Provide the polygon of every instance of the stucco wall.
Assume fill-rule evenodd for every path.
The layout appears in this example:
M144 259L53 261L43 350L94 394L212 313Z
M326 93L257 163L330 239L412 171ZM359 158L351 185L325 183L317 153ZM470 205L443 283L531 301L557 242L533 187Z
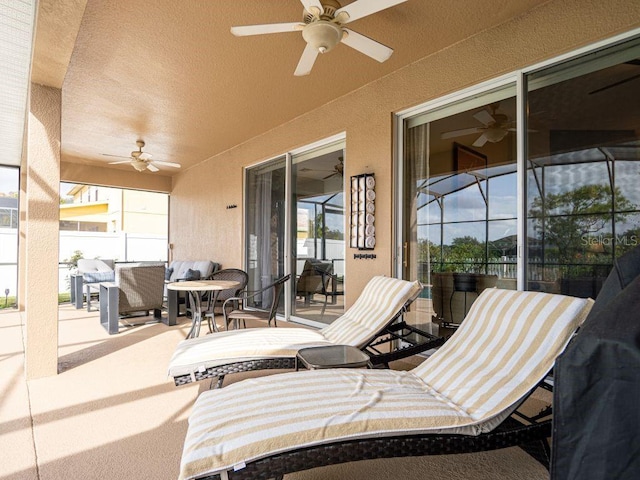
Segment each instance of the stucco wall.
M392 169L393 159L393 113L501 75L542 61L640 26L640 3L636 0L555 0L547 3L510 22L472 37L424 59L232 149L182 173L174 178L171 197L170 220L170 242L174 245L173 258L209 258L222 263L224 267L241 267L243 254L242 205L243 168L343 131L346 135L345 177L365 172L374 172L376 176L376 260L353 260L356 250L346 248L347 305L351 304L369 278L375 274L391 275L393 271L393 189ZM237 204L239 208L226 210L227 204Z

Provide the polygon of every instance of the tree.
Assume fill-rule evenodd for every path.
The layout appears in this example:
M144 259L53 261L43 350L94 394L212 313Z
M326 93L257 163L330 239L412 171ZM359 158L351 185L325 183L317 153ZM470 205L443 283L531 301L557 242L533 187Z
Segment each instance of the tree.
M612 214L617 213L616 222L622 222L630 214L624 213L637 208L616 188L613 193L608 185L584 185L569 191L557 194L550 194L535 199L529 212L535 230L544 241L545 255L551 254L561 263L572 263L579 259L588 248L590 242L590 238L602 232L613 223Z
M326 226L323 228L324 215L320 213L315 216L315 221L309 221L309 231L314 232L316 238L320 238L338 240L344 240L344 233L337 229L333 229L333 230Z
M451 262L459 264L462 266L462 270L467 271L469 268L478 263L485 264L485 244L480 242L479 240L471 236L455 237L450 246L445 247L445 258L447 262ZM456 267L455 270L460 270L460 267Z

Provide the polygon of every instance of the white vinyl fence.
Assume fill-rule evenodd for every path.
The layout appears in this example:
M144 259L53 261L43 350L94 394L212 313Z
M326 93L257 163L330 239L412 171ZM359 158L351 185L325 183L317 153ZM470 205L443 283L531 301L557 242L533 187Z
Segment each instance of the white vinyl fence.
M92 232L61 231L59 249L59 292L69 291L69 280L70 266L64 263L73 257L76 251L82 252L82 258L92 258L113 259L117 262L167 261L167 249L168 241L166 236L145 234L110 233ZM2 228L0 232L0 296L4 295L5 289L9 289L9 296L15 296L17 289L17 230Z

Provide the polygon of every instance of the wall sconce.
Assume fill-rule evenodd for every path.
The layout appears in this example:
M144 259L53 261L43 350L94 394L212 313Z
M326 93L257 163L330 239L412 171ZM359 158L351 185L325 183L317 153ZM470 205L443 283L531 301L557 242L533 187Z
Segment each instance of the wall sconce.
M372 250L375 246L375 180L373 174L362 174L351 177L351 211L350 234L350 247L362 250Z

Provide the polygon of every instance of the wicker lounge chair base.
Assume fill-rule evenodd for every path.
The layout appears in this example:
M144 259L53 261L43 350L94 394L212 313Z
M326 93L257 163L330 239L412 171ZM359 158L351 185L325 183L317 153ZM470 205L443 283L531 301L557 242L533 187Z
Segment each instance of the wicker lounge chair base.
M221 386L225 376L229 374L258 370L279 369L291 369L295 368L295 358L272 358L270 359L260 359L236 362L220 366L207 368L203 371L198 371L191 374L183 375L174 377L175 386L178 386L197 381L212 379L212 381L217 381L217 388Z
M249 463L243 469L226 473L229 480L265 480L272 479L281 480L285 474L331 465L371 459L467 453L495 450L517 446L521 448L548 469L550 454L548 439L551 435L551 419L532 425L525 425L510 417L501 425L491 432L476 436L468 435L435 434L399 436L347 441L301 449L296 451L278 454ZM202 477L202 480L223 480L220 474Z

